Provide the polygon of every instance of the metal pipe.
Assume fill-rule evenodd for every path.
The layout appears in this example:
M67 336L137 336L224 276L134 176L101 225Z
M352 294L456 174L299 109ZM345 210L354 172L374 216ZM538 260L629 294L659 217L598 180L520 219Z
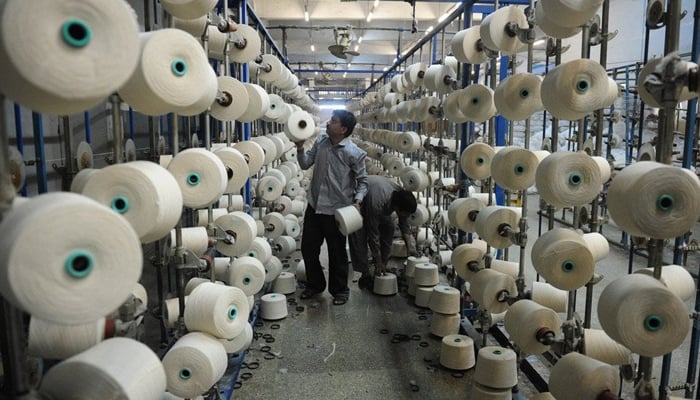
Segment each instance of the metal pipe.
M559 145L559 119L552 114L552 121L551 138L552 146L551 151L554 152L558 151ZM561 49L562 43L561 39L556 39L555 44L555 66L561 65ZM555 209L552 205L547 205L548 225L548 230L554 229L554 217ZM548 68L548 62L546 67Z
M5 376L3 391L8 392L13 396L22 395L28 392L30 388L26 371L23 339L24 331L24 322L22 312L14 307L0 296L0 352L2 356L2 363ZM5 97L0 94L0 221L5 212L11 207L15 196L15 189L10 177L9 146L6 127L7 119L5 104Z
M23 128L21 112L20 106L16 102L14 105L15 131L17 146L18 151L24 156L24 149ZM27 190L26 179L21 189L21 195L27 197ZM0 97L0 104L4 103L3 102ZM4 147L4 145L0 145L0 146Z
M473 121L466 124L460 124L460 128L461 139L459 144L460 146L460 155L470 142L473 130ZM466 174L459 167L459 163L456 163L456 169L459 185L459 197L466 197L468 192L466 186L460 183L467 180ZM463 28L466 29L470 27L472 23L472 4L465 6L463 12ZM469 83L472 71L472 65L466 63L461 65L463 70L462 79L462 87L466 87ZM466 234L460 230L458 234L458 243L464 243Z
M586 59L590 58L590 25L586 24L582 30L582 45L581 58ZM582 150L587 127L586 119L585 117L577 121L578 128L577 137L576 136L577 142L576 150L578 151ZM579 207L575 206L573 209L574 213L573 218L574 229L578 229L580 226Z
M172 141L171 145L173 156L176 156L179 152L179 115L174 113L170 115L171 119L171 127L170 131L171 141Z
M663 101L659 114L659 133L657 136L656 161L666 164L672 164L673 139L675 120L675 109L679 100L675 98ZM665 15L666 23L666 32L664 48L664 53L667 55L677 51L679 39L680 31L681 0L669 0L667 3L667 10Z
M129 106L128 112L129 120L129 137L131 140L135 140L135 119L134 112L133 108Z
M673 140L675 121L675 111L678 101L675 97L667 99L664 97L659 115L660 120L656 156L657 161L666 164L672 164ZM665 14L666 23L664 51L666 55L677 52L680 34L680 24L682 0L667 0L667 10ZM654 277L660 280L662 267L663 240L650 240L650 246L654 246L654 253L650 252L649 261L654 270ZM661 376L659 383L659 394L660 400L666 400L666 390L670 377L670 367L672 352L663 356Z
M72 134L70 124L70 119L67 115L61 118L64 137L64 144L65 164L63 173L62 186L62 191L70 191L71 181L77 170L76 161L72 154L73 142Z
M43 119L41 114L33 112L32 115L34 140L35 160L37 179L38 193L46 193L48 190L48 181L45 161L46 159L45 153L44 138Z
M247 0L238 0L239 19L239 23L246 24L248 16L247 11ZM244 185L244 200L246 205L250 206L252 202L250 180L249 178ZM244 63L240 66L241 76L241 82L250 82L248 63ZM242 123L242 136L241 140L245 141L250 140L251 126L249 122Z
M13 306L0 296L0 349L2 349L2 362L5 378L3 383L2 392L10 395L11 399L19 398L27 394L31 389L28 373L27 374L24 335L24 316L22 312Z
M245 7L245 17L246 21L249 18L255 23L259 31L261 31L269 44L276 54L283 59L284 64L288 66L293 73L294 71L289 64L288 59L286 53L279 49L277 45L268 31L272 27L266 27L258 17L255 13L252 7L246 2ZM287 27L279 27L284 31L282 32L286 31ZM282 47L286 49L285 45ZM245 21L240 23L246 23Z
M92 141L91 122L90 112L85 110L84 115L85 135L85 140L89 145Z
M155 120L153 116L148 116L147 119L148 123L149 141L149 145L151 157L153 161L158 162L160 154L159 137L159 133L155 128ZM152 30L150 0L144 0L144 29L146 33Z
M526 250L527 240L520 240L519 267L518 276L516 281L516 285L518 288L518 294L522 297L525 293L525 270ZM521 204L522 210L519 228L521 233L526 234L528 230L527 218L528 202L527 190L523 190L522 195ZM528 73L532 73L533 61L533 43L531 42L527 44L527 54L526 67ZM525 121L524 144L524 149L530 149L530 143L531 119L527 118ZM534 0L530 0L530 6L533 10L535 6Z
M405 62L410 56L421 48L426 43L432 39L432 35L424 35L413 47L413 48L397 59L392 66L388 70L383 72L381 76L371 83L362 93L362 96L366 94L376 85L380 84L389 73L394 71L399 66ZM447 26L452 23L452 21L460 16L466 6L473 6L476 2L476 0L468 0L458 5L452 13L434 28L433 32L438 32L442 30Z
M600 64L605 68L607 65L607 58L608 42L607 38L609 21L609 12L610 0L604 0L602 7L602 11L601 26L600 30L602 37L600 52ZM600 109L595 111L596 125L596 137L593 155L598 156L602 155L602 145L603 123L604 110ZM590 328L592 319L593 288L593 284L589 282L586 286L586 293L584 315L584 320L583 322L584 328ZM597 196L592 202L591 211L591 220L589 227L591 232L596 232L598 227L598 221L599 197Z
M697 371L698 354L700 351L700 320L693 318L692 321L693 325L692 330L687 371L685 397L690 399L693 395L694 387ZM688 101L688 111L686 121L686 134L684 147L683 168L689 168L694 162L694 150L697 109L698 105L697 98ZM700 0L695 0L695 6L693 36L691 60L697 60L700 53ZM696 293L694 310L696 315L700 312L700 291L697 289L698 285L696 281ZM676 258L674 253L674 264Z
M110 96L111 109L112 113L111 115L113 124L113 159L115 164L124 162L123 153L123 130L121 110L121 101L118 95L115 94Z
M15 196L16 191L11 179L9 148L9 144L6 129L4 129L6 125L7 119L4 96L0 94L0 221L3 213L11 207Z

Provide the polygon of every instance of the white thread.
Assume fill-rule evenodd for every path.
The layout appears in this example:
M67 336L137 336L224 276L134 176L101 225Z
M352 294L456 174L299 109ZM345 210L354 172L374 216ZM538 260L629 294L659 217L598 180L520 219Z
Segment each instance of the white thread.
M110 209L87 197L68 192L53 192L39 195L10 208L0 223L0 291L4 298L17 307L43 320L63 324L79 324L94 321L112 312L126 299L141 276L143 259L141 245L137 235L126 219ZM41 251L37 251L37 238L41 238Z
M247 320L247 314L249 307L247 298L243 291L236 287L221 285L210 282L203 282L190 293L185 309L184 316L185 324L190 331L196 331L205 332L219 338L228 338L236 336L242 331Z

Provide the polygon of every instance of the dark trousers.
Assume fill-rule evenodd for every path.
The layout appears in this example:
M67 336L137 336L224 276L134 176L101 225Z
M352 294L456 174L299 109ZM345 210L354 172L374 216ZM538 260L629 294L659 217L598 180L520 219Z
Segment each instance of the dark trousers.
M305 265L307 281L307 289L318 292L324 291L326 287L326 282L320 261L320 252L324 239L328 249L329 269L328 285L329 293L334 296L349 294L348 279L348 264L346 248L346 238L339 230L333 215L316 214L315 210L307 204L304 220L301 250Z
M363 228L348 236L351 260L354 271L366 274L370 274L368 262L369 258L368 247L368 240L365 229ZM379 227L379 247L384 265L388 263L390 256L394 233L394 223L390 216L372 216L372 218L380 218Z

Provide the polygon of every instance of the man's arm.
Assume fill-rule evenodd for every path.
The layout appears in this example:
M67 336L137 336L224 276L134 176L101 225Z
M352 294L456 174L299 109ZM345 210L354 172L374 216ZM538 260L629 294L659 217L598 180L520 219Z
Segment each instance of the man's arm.
M304 147L305 141L295 142L297 153L297 161L300 167L304 170L308 169L314 164L317 148L318 138L313 144L311 148L307 152Z
M399 228L402 234L402 237L406 245L408 254L410 256L419 256L419 252L417 251L414 238L410 228L410 225L407 217L399 216L398 222Z
M366 156L366 152L362 151L362 154L358 158L356 162L352 167L356 178L356 189L354 197L354 203L359 203L363 200L367 193L368 189L368 175L367 175L365 162Z

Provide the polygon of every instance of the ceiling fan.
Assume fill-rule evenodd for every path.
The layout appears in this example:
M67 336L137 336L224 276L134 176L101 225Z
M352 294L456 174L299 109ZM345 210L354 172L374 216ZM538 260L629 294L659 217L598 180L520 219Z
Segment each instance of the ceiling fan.
M352 30L351 27L339 28L334 28L335 44L328 47L329 51L335 56L342 59L347 59L348 55L357 56L361 53L355 51L349 50L351 43L351 34Z

